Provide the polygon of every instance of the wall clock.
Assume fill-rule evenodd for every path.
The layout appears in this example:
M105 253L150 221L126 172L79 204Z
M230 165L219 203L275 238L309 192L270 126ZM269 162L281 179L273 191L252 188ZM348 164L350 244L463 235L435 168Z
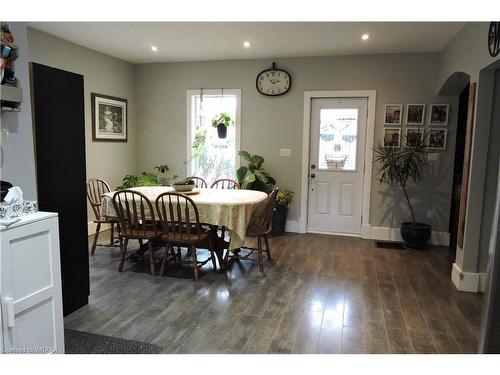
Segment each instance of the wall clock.
M271 68L264 70L257 75L256 82L256 87L259 92L264 95L269 96L278 96L282 95L286 93L290 90L291 84L291 77L289 73L281 69L278 69L276 64L274 61Z
M491 22L490 25L488 35L488 46L489 52L492 57L496 57L500 52L500 22Z

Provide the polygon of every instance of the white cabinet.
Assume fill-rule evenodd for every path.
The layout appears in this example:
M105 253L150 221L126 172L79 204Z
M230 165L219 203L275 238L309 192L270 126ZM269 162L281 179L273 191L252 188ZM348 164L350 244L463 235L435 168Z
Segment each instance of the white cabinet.
M23 217L20 221L6 228L0 227L1 246L0 259L1 336L0 347L3 353L64 353L64 337L59 242L58 218L56 213L40 212Z

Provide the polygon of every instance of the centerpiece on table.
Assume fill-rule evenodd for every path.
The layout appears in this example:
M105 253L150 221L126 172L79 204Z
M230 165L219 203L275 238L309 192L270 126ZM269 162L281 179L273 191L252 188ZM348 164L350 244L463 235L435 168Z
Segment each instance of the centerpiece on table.
M195 186L195 183L193 179L187 178L186 179L178 180L173 183L172 186L177 192L188 192L193 190Z

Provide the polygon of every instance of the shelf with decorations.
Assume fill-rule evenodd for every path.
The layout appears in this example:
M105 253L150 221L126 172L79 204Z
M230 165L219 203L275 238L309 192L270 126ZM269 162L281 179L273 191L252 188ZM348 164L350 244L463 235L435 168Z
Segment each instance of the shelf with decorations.
M7 23L2 22L0 25L0 52L1 56L0 67L0 103L2 112L19 112L21 109L21 104L23 99L22 90L19 86L19 82L15 74L15 66L14 62L18 58L19 52L13 36Z

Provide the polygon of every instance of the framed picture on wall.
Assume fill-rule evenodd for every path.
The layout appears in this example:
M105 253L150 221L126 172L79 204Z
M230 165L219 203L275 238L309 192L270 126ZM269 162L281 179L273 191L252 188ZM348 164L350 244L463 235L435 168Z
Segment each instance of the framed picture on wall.
M430 125L448 125L448 119L449 105L447 104L432 104L431 106L430 113L430 117L429 121Z
M92 137L93 141L104 141L127 142L127 100L125 99L95 93L91 93L92 113Z
M389 147L400 147L401 132L401 128L385 128L384 131L384 146Z
M405 123L411 125L423 125L424 123L425 108L425 104L407 104Z
M434 128L429 130L428 143L428 148L434 150L444 150L446 149L447 139L447 129L434 129Z
M419 127L408 127L406 128L405 141L405 146L408 147L414 147L420 142L423 140L423 129Z
M387 125L401 125L401 118L402 114L403 106L402 104L386 104L385 106L384 117L384 124Z

